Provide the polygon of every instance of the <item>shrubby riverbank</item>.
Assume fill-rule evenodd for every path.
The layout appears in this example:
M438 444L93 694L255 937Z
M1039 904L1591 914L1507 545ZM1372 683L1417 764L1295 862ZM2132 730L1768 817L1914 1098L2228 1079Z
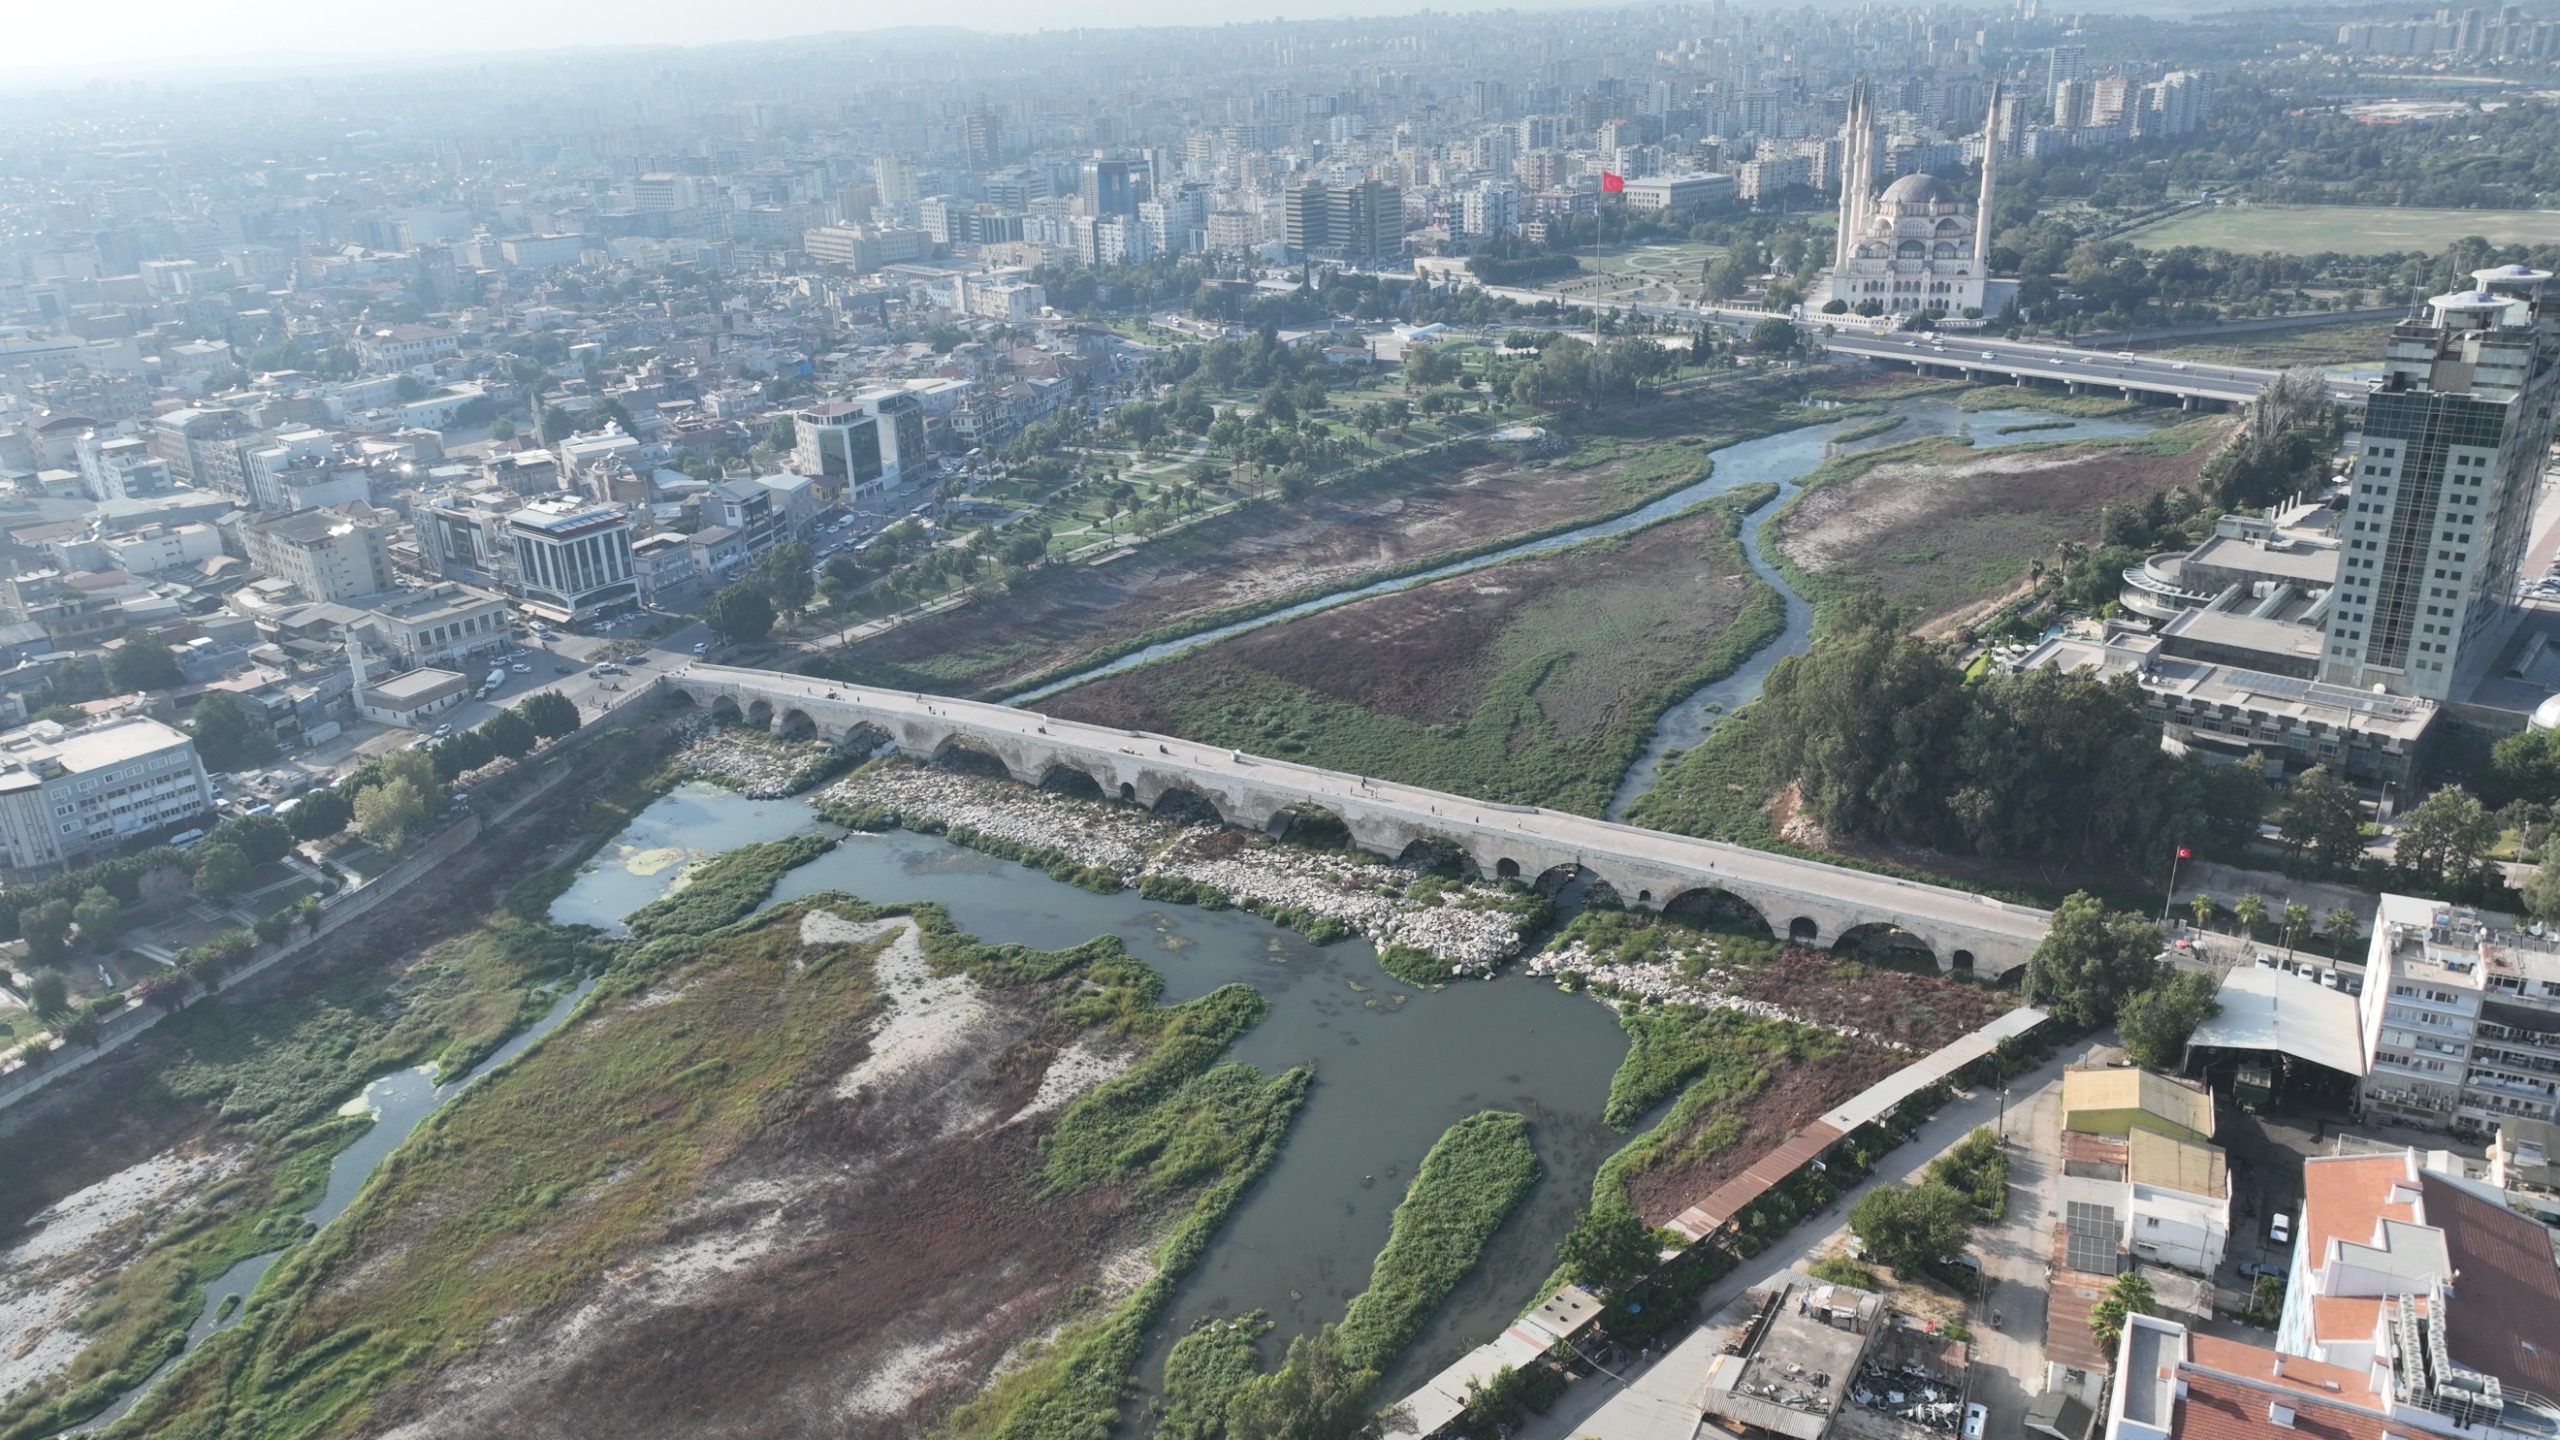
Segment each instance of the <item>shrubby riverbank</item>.
M812 806L829 819L862 829L899 824L1030 865L1062 880L1104 891L1133 887L1150 900L1249 910L1325 943L1358 935L1374 943L1389 974L1416 985L1493 974L1551 913L1545 899L1519 887L1462 880L1340 850L1313 849L1218 825L1184 823L1126 805L1037 790L1011 782L893 762L877 762L812 796Z

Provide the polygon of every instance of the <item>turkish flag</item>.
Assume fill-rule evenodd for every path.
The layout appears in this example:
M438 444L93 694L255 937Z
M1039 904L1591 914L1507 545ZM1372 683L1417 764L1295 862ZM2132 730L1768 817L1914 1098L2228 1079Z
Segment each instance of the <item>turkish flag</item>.
M2186 847L2179 847L2177 850L2177 858L2181 860L2192 858L2190 849Z
M1603 170L1601 188L1604 193L1622 193L1625 188L1625 180L1623 176Z

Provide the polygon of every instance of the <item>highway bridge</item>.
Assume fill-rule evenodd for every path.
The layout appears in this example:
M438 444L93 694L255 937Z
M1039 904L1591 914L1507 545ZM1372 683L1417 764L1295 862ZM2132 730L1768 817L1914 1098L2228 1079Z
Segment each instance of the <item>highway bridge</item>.
M1908 364L1923 372L1957 375L1967 379L2060 384L2074 394L2175 397L2189 409L2201 403L2236 406L2254 399L2280 372L2249 367L2183 361L2131 352L2103 352L1945 332L1868 333L1863 331L1836 331L1810 320L1800 327L1832 353L1882 363ZM2368 390L2364 381L2333 376L2330 383L2332 397L2342 403L2361 405Z
M788 736L817 738L865 753L886 745L916 760L950 760L956 750L992 758L1015 780L1034 785L1089 780L1102 794L1167 812L1212 812L1225 823L1266 830L1312 808L1340 817L1360 847L1392 858L1451 846L1484 875L1555 885L1578 875L1632 907L1654 910L1723 893L1755 909L1778 935L1819 947L1891 926L1928 947L1942 969L2000 975L2023 965L2048 929L2049 912L1943 887L1535 807L1492 803L1156 735L1049 718L1025 709L863 687L776 672L692 663L652 682L664 696Z

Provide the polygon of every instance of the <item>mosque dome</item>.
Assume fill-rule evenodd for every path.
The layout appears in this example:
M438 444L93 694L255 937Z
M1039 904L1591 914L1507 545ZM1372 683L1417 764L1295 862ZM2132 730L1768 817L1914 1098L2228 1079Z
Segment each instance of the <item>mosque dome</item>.
M1928 173L1915 173L1898 179L1885 189L1880 198L1881 204L1901 206L1956 204L1956 197L1941 181Z

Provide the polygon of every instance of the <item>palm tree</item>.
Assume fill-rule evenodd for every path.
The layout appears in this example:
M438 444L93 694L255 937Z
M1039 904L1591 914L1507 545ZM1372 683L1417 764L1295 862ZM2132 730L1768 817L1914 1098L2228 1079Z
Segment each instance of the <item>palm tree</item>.
M2194 916L2196 928L2201 931L2209 926L2217 911L2218 907L2213 897L2206 893L2199 892L2191 901L2190 909Z
M2243 895L2233 908L2235 917L2242 927L2242 935L2254 937L2256 930L2266 922L2268 912L2266 901L2254 891Z
M2335 944L2351 945L2360 932L2361 920L2357 912L2350 907L2340 906L2325 916L2324 927Z
M2313 914L2309 906L2298 901L2286 903L2283 912L2287 958L2292 958L2294 947L2300 939L2306 936L2312 923Z

